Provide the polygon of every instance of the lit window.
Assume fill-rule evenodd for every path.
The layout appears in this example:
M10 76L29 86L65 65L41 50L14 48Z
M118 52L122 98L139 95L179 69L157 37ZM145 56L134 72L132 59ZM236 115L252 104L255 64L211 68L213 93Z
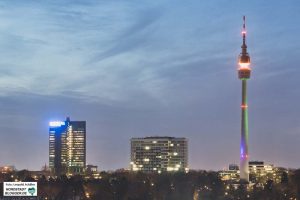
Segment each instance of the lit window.
M176 171L176 168L174 167L167 167L167 171Z
M135 168L134 166L133 171L138 171L140 169L136 167Z

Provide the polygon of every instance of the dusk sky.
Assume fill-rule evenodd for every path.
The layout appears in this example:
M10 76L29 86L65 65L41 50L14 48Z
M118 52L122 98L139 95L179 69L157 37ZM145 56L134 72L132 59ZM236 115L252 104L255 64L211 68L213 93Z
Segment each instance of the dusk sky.
M263 160L276 166L299 168L300 164L300 14L300 0L270 1L254 0L250 1L226 0L201 1L197 0L161 0L157 1L125 0L103 1L81 0L25 0L1 0L0 6L0 165L15 165L17 169L39 170L48 160L48 123L52 120L64 120L68 116L73 120L87 120L87 163L97 165L101 171L128 167L130 160L130 137L161 136L187 137L189 141L189 168L194 169L216 170L225 168L230 163L239 163L241 82L237 74L237 58L241 50L241 39L242 16L247 15L247 43L252 62L252 76L248 82L249 118L249 148L250 160Z

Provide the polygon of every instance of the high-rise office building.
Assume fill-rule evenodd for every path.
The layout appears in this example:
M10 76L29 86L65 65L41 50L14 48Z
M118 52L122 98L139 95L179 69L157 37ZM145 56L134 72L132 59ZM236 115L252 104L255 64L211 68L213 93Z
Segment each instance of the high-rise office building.
M155 172L159 173L163 172L180 171L188 171L188 142L186 138L164 137L146 137L144 138L131 138L131 170L135 171L150 172Z
M57 121L49 123L49 166L52 173L58 176L64 174L70 175L77 174L81 174L84 172L86 164L86 121L70 121L70 118L67 118L66 121Z

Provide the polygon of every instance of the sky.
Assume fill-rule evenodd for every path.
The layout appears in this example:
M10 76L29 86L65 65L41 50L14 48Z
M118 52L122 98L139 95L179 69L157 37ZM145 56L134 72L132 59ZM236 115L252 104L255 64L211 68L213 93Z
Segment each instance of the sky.
M87 120L87 163L97 165L100 170L111 170L128 167L130 160L130 137L159 136L187 137L189 141L189 168L194 169L219 170L225 168L231 163L239 163L241 82L237 74L237 58L241 50L241 39L242 16L247 15L247 43L252 62L252 76L248 82L249 128L249 152L250 160L261 160L278 166L300 168L300 105L300 65L300 4L299 0L274 1L214 0L210 1L188 0L162 0L158 1L136 0L127 1L121 0L61 0L57 1L49 0L40 1L32 0L1 0L0 5L0 165L15 165L17 169L39 170L43 165L48 164L48 122L54 120L64 120L68 116L73 120Z

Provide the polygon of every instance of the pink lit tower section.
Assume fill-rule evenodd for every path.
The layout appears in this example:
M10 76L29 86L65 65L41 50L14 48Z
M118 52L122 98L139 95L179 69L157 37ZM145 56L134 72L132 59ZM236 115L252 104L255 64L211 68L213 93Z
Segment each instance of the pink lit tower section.
M246 35L245 16L243 18L243 27L242 31L243 43L241 47L242 49L241 55L240 53L239 58L239 63L238 74L239 78L242 82L242 94L241 115L241 133L240 154L240 180L243 182L249 182L249 166L248 161L249 163L248 144L248 115L247 94L247 81L250 77L251 73L250 62L250 57L247 51L246 39Z

